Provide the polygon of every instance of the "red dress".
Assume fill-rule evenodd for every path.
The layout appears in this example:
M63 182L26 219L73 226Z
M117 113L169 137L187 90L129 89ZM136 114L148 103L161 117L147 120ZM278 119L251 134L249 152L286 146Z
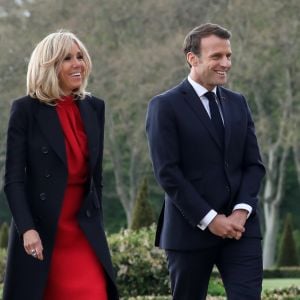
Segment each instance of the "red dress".
M72 97L63 97L64 101L59 101L56 108L65 138L66 151L68 168L68 181L64 196L62 208L58 223L55 244L52 255L50 268L44 296L44 300L107 300L105 273L102 266L78 224L76 217L85 193L85 186L88 172L87 165L87 138L85 134L84 129L79 110Z

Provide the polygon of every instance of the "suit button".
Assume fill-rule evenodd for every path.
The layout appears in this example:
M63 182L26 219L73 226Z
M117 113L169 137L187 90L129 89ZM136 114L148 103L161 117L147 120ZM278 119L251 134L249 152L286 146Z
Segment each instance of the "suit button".
M46 198L46 193L40 193L39 197L41 198L39 199L43 201L46 200L47 196Z
M224 164L227 169L229 166L228 162L226 161L225 160Z
M45 146L44 145L41 149L42 153L44 154L48 154L48 152L49 152L47 147Z
M226 187L227 192L230 192L230 188L227 184Z
M91 212L88 208L86 211L86 214L89 219L91 216Z
M44 177L45 175L45 178L50 178L51 176L51 174L49 173L45 173Z

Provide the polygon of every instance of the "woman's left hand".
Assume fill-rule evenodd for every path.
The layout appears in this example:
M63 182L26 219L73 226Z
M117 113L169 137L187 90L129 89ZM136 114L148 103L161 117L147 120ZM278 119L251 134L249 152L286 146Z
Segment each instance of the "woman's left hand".
M40 260L43 260L43 248L41 240L39 235L37 231L33 229L29 229L31 230L27 230L23 235L23 238L24 248L27 254L32 256Z

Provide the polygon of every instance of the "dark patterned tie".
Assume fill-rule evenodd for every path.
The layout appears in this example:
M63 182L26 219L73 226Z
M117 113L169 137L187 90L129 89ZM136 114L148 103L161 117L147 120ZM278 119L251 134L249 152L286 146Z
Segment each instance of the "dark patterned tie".
M208 92L203 95L209 100L209 106L210 110L211 120L213 123L217 133L222 146L224 145L224 127L222 119L218 105L216 101L216 97L215 93L211 92Z

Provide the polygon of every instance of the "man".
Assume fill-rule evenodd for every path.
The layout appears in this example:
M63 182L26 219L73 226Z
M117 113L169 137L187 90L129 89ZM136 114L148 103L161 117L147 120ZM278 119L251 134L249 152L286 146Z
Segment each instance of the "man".
M260 298L262 279L262 263L261 236L257 211L257 197L261 181L265 173L261 159L250 112L244 97L240 94L221 87L227 82L227 75L231 67L230 32L218 25L208 23L195 28L186 36L184 43L184 51L190 70L189 77L177 86L166 92L153 98L148 107L146 128L155 175L166 194L163 208L159 220L155 244L166 250L173 300L196 300L205 299L210 275L214 265L218 266L229 300L255 300Z

